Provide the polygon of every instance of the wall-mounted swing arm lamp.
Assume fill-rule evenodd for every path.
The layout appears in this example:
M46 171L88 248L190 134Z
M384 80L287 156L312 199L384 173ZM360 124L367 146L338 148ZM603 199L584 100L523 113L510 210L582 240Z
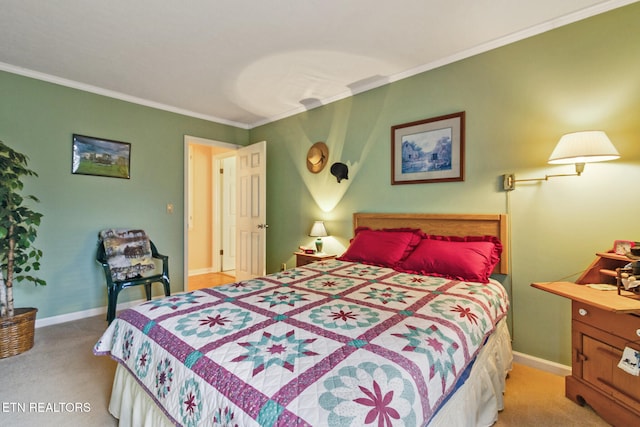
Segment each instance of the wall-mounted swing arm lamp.
M515 189L516 182L539 181L546 181L553 177L574 176L580 176L584 170L585 163L614 160L620 157L618 152L605 133L601 131L583 131L563 135L550 156L548 162L550 164L575 164L576 173L572 174L558 174L546 175L542 178L519 179L515 179L515 174L507 174L503 175L503 189L506 191L511 191Z

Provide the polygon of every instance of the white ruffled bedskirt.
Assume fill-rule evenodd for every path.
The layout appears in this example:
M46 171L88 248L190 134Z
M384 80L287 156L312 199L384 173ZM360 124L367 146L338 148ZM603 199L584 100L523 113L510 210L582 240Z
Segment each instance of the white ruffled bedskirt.
M498 412L504 409L504 395L506 377L512 366L513 359L510 336L505 318L499 322L495 332L490 337L487 343L477 356L468 379L445 404L429 423L429 427L443 426L452 427L461 427L476 426L481 427L494 425L498 418Z

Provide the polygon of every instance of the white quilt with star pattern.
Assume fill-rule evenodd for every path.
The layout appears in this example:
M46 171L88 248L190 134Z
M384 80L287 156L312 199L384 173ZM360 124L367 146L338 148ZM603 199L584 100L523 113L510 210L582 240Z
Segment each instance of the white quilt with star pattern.
M453 391L459 378L508 309L508 298L503 287L495 281L484 284L402 273L386 268L335 260L327 260L255 279L150 301L120 313L93 349L96 355L109 355L123 365L176 426L419 426L427 424L447 395Z

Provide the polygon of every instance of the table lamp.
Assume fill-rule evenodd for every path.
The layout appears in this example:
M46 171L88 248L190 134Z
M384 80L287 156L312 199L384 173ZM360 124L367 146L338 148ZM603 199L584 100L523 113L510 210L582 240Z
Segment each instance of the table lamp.
M322 253L323 248L323 244L322 237L327 237L328 234L323 221L315 221L308 236L314 237L318 237L315 242L316 249L318 253Z

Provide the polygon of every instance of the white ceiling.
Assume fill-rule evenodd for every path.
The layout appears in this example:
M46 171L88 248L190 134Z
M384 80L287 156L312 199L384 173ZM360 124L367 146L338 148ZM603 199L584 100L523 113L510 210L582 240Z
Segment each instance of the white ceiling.
M0 0L0 69L163 109L245 128L249 128L354 94L637 1L632 0L226 0Z

